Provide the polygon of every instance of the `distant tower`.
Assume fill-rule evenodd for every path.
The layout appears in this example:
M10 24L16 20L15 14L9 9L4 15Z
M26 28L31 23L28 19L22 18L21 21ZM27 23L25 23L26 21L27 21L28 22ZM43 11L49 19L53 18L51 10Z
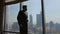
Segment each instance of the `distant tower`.
M29 19L28 28L28 33L34 32L33 31L33 22L32 18L33 20L32 15L29 15Z
M29 28L31 28L32 30L33 26L33 20L32 15L29 15Z
M49 23L50 28L50 32L54 32L55 30L54 23L55 22L51 21Z
M54 26L54 22L52 21L49 22L50 28L53 28Z
M11 30L15 32L19 32L19 29L18 22L14 22L12 25Z
M36 23L37 34L42 34L42 13L38 14L36 14L36 21L37 25Z
M37 20L37 27L43 26L42 25L42 15L41 14L37 14L36 18Z

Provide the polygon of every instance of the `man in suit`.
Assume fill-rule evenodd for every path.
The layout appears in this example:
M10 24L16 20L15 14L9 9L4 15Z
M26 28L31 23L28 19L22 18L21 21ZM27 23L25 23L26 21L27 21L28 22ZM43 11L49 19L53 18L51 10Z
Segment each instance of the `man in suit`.
M20 34L27 34L27 25L28 19L26 18L28 18L25 12L27 11L27 6L25 4L22 8L24 9L22 10L20 10L17 17L18 22L20 29Z

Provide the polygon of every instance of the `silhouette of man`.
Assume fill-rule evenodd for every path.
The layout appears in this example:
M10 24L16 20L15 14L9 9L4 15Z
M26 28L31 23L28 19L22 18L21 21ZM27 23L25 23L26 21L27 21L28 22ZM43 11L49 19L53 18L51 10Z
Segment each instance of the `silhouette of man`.
M28 18L26 14L25 13L27 10L27 6L25 4L22 8L24 9L20 11L19 12L17 18L20 29L20 34L27 34L27 22L28 22L27 18Z

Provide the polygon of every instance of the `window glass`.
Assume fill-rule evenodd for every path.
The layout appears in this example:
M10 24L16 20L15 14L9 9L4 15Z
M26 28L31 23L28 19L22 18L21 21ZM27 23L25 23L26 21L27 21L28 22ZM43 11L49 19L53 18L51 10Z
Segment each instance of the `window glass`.
M29 22L28 23L28 34L42 34L42 19L41 6L41 0L28 0L27 2L23 2L22 5L27 5L28 18Z
M60 1L60 0L44 0L45 10L45 19L46 23L45 21L46 26L45 24L46 34L59 34L60 30L60 3L59 5Z
M23 5L27 5L27 13L26 11L28 18L28 34L42 34L42 19L41 6L41 0L29 0L27 1L22 3L22 7ZM19 2L18 4L8 5L6 7L6 20L5 24L9 25L7 26L5 26L7 32L8 31L19 32L19 28L17 20L17 16L20 9L19 8Z
M18 4L8 5L6 7L6 17L5 15L6 18L5 23L4 27L5 25L5 31L10 31L15 32L19 32L19 28L17 20L17 15L20 9L19 8L19 2Z

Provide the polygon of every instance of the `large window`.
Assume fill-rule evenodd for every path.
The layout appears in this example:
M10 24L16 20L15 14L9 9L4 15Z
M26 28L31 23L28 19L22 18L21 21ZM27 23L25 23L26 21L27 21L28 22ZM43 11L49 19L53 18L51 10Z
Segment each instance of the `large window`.
M29 21L28 24L28 34L42 34L42 18L41 5L41 0L29 0L26 2L21 3L24 5L27 5L28 19Z
M42 34L42 18L41 5L41 0L29 0L27 1L22 3L22 5L27 5L27 13L26 11L28 18L28 34ZM6 14L5 18L6 17L4 24L6 25L4 25L5 31L9 31L5 34L9 34L7 33L10 32L19 32L19 26L17 20L17 16L20 9L19 6L20 8L20 3L16 3L18 4L6 5L6 9L5 16ZM14 34L16 33L8 33L10 34Z
M46 34L60 34L59 31L60 33L60 3L59 5L60 1L58 0L44 0L45 10L45 21L46 27L45 25L46 30Z
M6 5L6 9L5 16L6 14L5 18L6 17L4 24L4 28L6 28L4 30L8 32L19 32L19 28L17 20L17 15L20 9L19 8L19 3L11 5ZM10 33L13 34L15 33ZM6 32L6 34L7 34L7 33Z
M60 1L58 0L44 0L44 10L45 18L44 16L45 20L45 28L46 32L44 33L49 34L59 34L60 30L60 20L59 22L60 19L60 15L59 17L60 13L60 6L59 8L60 4L59 5ZM22 3L22 7L23 5L27 5L27 13L26 11L28 18L28 34L42 34L42 29L43 31L42 24L42 15L41 4L41 0L29 0L27 1ZM19 26L17 20L17 16L20 9L19 6L20 8L20 3L16 3L18 4L6 5L6 12L3 14L5 14L5 18L4 21L5 19L4 25L5 30L4 28L5 31L15 32L19 32ZM11 34L13 34L12 32ZM14 32L14 34L15 34L15 33Z

